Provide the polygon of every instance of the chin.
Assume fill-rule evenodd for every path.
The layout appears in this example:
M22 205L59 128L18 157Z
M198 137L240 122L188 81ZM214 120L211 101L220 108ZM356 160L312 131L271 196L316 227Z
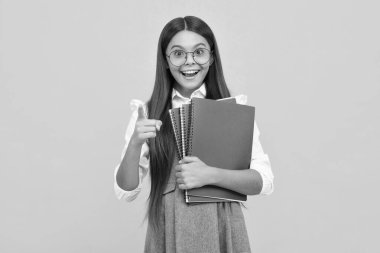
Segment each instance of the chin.
M178 82L177 80L177 84L180 85L182 89L188 90L192 90L192 91L197 89L201 86L203 82L190 82L192 83L188 82L180 81Z

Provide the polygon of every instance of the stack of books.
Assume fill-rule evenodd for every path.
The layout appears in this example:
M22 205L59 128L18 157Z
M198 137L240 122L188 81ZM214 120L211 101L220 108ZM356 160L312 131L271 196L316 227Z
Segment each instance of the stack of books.
M228 98L219 100L215 100L198 98L193 98L190 104L185 104L178 108L174 108L169 110L176 142L178 159L180 160L185 156L196 156L209 166L225 169L238 170L249 169L251 160L252 145L255 111L255 107L245 105L237 104L235 98ZM185 197L186 203L218 202L235 201L247 201L247 196L231 190L211 185L185 190Z

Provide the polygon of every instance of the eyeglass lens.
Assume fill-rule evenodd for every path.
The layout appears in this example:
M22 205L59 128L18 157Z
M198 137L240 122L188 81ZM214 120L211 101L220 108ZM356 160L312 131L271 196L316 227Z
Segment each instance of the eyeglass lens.
M194 52L186 52L182 50L176 50L170 53L169 58L170 62L174 65L176 66L180 66L184 64L186 62L188 54L190 53L192 56L195 62L201 65L205 64L209 61L210 57L210 51L206 49L202 48L198 48Z

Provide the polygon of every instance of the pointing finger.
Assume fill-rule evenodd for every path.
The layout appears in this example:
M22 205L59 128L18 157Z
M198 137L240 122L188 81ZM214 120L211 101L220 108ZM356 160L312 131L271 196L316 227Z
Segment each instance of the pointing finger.
M138 119L146 119L146 118L143 107L141 106L143 105L139 105L138 110Z
M159 124L156 122L160 120L150 119L143 118L145 119L141 119L139 120L141 125L149 126L153 126L157 128L157 124Z

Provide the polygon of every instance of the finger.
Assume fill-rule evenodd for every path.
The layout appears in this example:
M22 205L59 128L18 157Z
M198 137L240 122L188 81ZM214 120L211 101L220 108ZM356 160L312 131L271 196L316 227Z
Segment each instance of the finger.
M160 120L156 120L156 128L159 132L160 130L160 129L162 125L162 121Z
M146 133L142 133L138 136L142 139L154 138L156 137L156 133L154 132L150 132Z
M138 124L146 126L152 126L157 128L157 125L160 125L161 127L162 123L160 120L150 119L143 118L145 119L140 119Z
M185 184L178 184L179 189L183 190L187 189Z
M139 126L141 127L137 127L138 132L143 133L152 132L156 132L156 128L153 126Z
M181 178L177 178L176 182L179 184L184 184L184 180Z
M176 165L176 167L175 168L177 172L183 172L186 166L187 165L184 164L180 165Z
M142 105L139 105L138 110L138 120L145 119L146 119L146 118L143 107Z
M176 172L175 174L176 178L182 178L182 173L180 172Z
M186 156L180 161L179 162L180 164L185 163L197 162L201 160L197 157L193 156Z

